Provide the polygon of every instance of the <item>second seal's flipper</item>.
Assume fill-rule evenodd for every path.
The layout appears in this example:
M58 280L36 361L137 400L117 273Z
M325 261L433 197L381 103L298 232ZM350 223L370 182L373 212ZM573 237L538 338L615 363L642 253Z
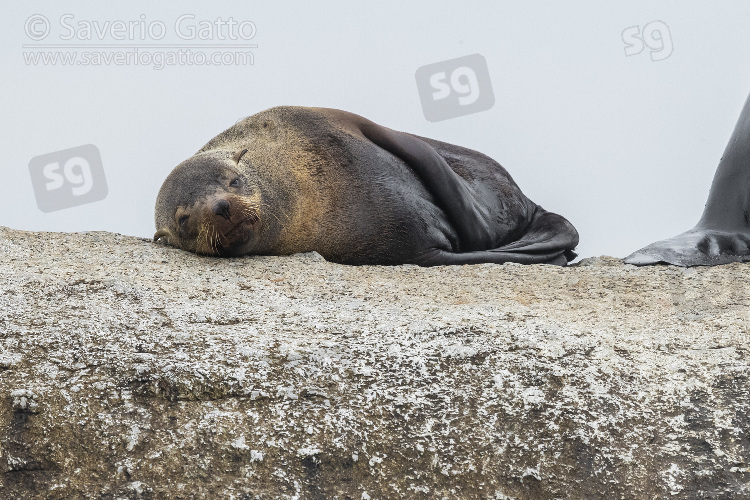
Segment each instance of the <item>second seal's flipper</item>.
M664 263L682 266L715 265L737 262L750 261L750 97L748 97L732 135L717 168L703 215L697 225L691 230L674 237L653 243L625 258L625 263L637 265L646 265Z
M423 266L492 263L504 263L509 262L525 264L546 264L565 265L577 256L572 250L577 246L579 239L578 232L571 223L561 216L538 208L531 223L522 238L507 245L491 250L462 253L455 253L437 249L426 255L416 263Z
M670 264L684 267L697 266L707 266L750 261L750 234L745 234L696 228L671 238L653 243L625 258L625 263L636 265Z

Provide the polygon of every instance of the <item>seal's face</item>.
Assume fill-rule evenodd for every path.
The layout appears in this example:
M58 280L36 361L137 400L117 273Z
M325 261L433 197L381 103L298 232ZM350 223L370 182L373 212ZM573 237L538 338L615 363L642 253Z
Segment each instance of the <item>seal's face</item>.
M247 254L251 251L261 225L260 210L260 193L257 187L250 182L239 167L239 160L246 150L238 153L232 158L217 152L199 154L180 164L172 171L163 184L157 197L155 221L157 230L153 240L165 239L167 243L198 254L228 256Z

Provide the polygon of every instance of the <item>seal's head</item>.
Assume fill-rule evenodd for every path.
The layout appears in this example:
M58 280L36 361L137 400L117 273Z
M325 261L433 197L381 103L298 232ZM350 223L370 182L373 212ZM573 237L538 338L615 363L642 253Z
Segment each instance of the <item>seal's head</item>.
M260 207L260 190L243 172L239 163L246 150L239 151L235 154L215 150L197 154L176 167L165 180L158 194L155 210L156 231L154 241L162 239L171 245L200 254L230 256L246 254L251 251L261 226Z

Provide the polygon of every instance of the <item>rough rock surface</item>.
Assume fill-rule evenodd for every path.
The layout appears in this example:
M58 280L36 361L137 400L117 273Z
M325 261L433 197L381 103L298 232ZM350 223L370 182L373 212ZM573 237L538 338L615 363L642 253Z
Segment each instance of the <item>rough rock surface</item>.
M0 230L0 498L634 498L749 498L750 492L750 369L749 364L750 264L731 264L714 268L632 267L611 258L587 259L575 267L488 265L434 268L402 267L349 267L328 263L315 254L221 260L197 256L137 238L105 233L59 234Z

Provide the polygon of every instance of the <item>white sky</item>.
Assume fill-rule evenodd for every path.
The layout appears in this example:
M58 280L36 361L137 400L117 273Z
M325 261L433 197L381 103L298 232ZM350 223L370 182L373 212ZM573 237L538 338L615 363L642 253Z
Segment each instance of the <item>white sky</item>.
M0 225L19 229L61 231L104 230L146 237L153 236L153 205L160 185L172 168L238 119L276 105L324 106L353 111L386 126L476 149L499 161L533 201L568 218L582 234L578 251L583 257L603 254L622 257L648 243L680 233L695 225L702 211L713 174L750 88L750 1L660 2L543 1L527 2L182 2L169 5L131 1L117 3L83 2L62 6L57 2L8 3L0 20L0 110L4 181L0 185ZM26 66L21 45L30 43L23 30L28 17L37 13L48 17L53 30L45 43L60 42L59 16L72 13L74 21L135 21L144 13L147 21L162 20L169 29L181 14L195 14L195 21L221 19L252 20L257 27L253 66L176 66L158 70L142 66ZM103 201L46 214L37 208L27 166L31 157L90 143L100 149L110 194ZM435 123L424 119L414 75L419 66L476 53L486 57L496 101L492 110ZM626 58L622 30L660 20L669 26L674 48L671 57L654 63L647 52Z

